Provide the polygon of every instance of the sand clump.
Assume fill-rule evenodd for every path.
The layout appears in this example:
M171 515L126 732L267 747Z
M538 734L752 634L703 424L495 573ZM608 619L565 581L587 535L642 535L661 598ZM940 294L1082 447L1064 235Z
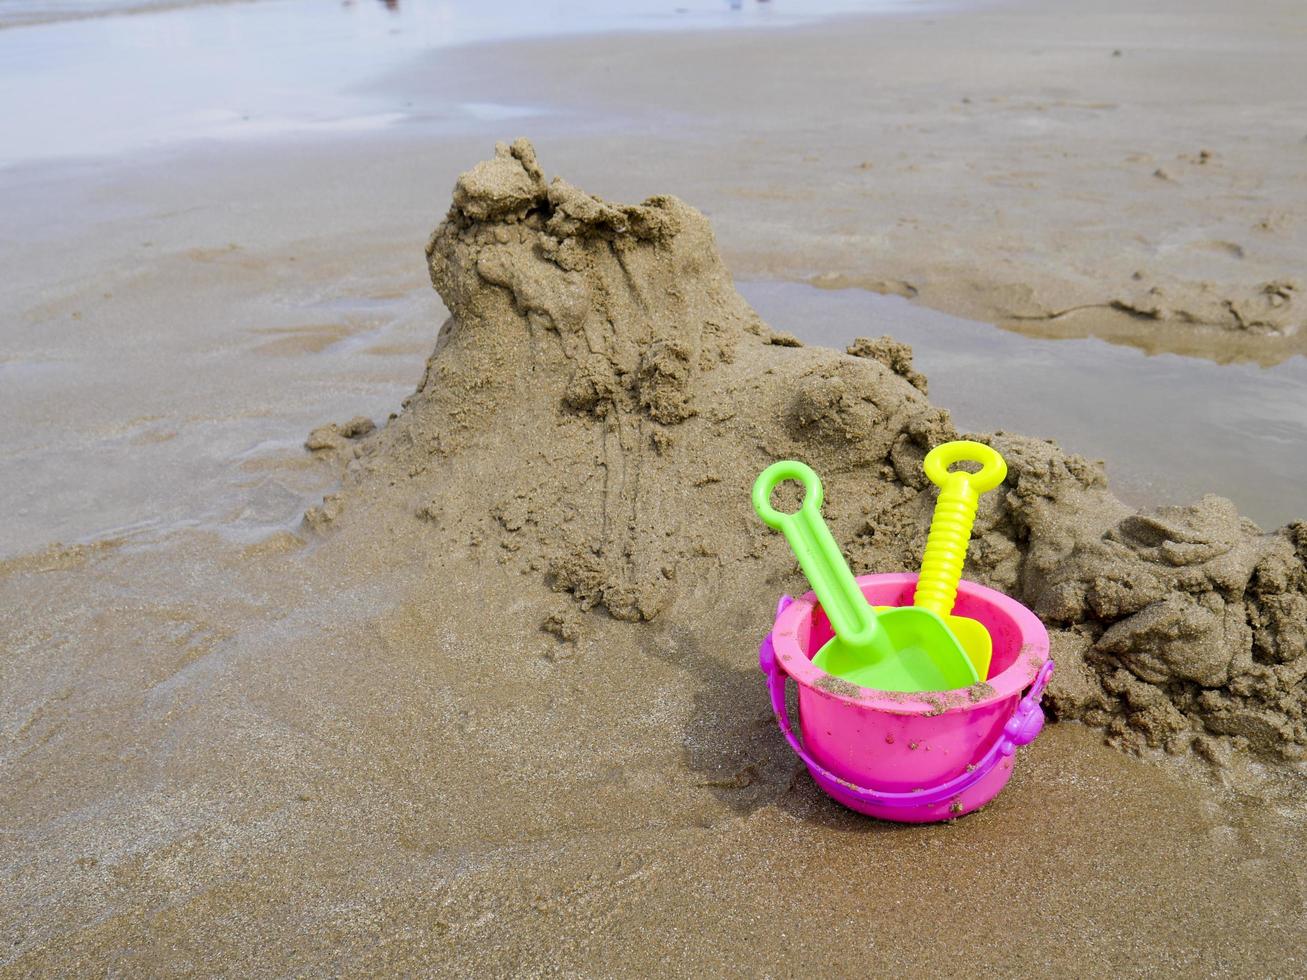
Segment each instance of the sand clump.
M1281 279L1222 290L1205 281L1194 283L1162 283L1151 281L1143 273L1135 273L1134 288L1125 291L1111 302L1112 308L1147 319L1203 325L1267 335L1291 336L1301 332L1304 318L1297 282L1290 279ZM1241 258L1243 249L1230 243L1221 243Z
M459 177L449 212L428 243L431 279L450 312L418 389L386 427L357 440L345 487L330 503L332 520L347 520L353 505L394 507L411 532L471 547L569 597L572 611L537 610L543 630L572 645L585 629L579 613L595 609L630 623L675 621L692 609L755 620L760 639L778 592L805 588L782 542L753 517L747 494L755 475L775 458L798 457L816 468L828 486L826 514L857 572L911 569L919 560L935 495L920 466L930 447L958 435L946 411L930 403L908 347L889 338L857 341L847 353L802 345L771 330L736 293L703 215L672 197L653 197L638 205L609 204L557 178L547 183L530 144L521 139ZM1111 494L1101 467L1045 441L999 433L970 436L998 447L1010 465L1006 483L983 499L967 576L1019 597L1048 623L1059 668L1047 697L1055 717L1098 725L1121 747L1221 757L1232 748L1290 760L1307 757L1307 523L1265 534L1219 497L1138 514Z
M312 452L335 451L342 449L349 441L361 438L371 433L376 428L373 420L364 416L357 416L344 423L332 423L315 428L305 440L305 448Z

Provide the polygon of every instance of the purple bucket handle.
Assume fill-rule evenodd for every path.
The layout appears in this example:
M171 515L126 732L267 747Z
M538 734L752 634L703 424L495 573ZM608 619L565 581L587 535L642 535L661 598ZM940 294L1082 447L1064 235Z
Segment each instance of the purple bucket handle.
M785 675L776 662L770 631L759 648L759 667L766 676L773 709L782 732L793 750L809 769L817 783L826 791L853 797L861 802L884 807L912 807L942 802L960 794L984 778L1003 757L1014 755L1017 747L1031 742L1041 732L1045 719L1039 702L1055 666L1051 660L1044 661L1031 685L1004 726L1002 735L988 751L962 774L941 784L908 792L886 792L859 787L829 772L811 757L796 737L789 719L785 701ZM794 600L784 594L778 603L777 616Z

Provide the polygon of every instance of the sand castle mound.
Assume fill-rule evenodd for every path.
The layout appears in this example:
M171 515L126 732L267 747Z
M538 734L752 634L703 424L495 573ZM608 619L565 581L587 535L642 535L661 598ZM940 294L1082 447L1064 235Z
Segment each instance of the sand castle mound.
M761 639L778 593L806 589L782 539L757 521L747 501L752 480L765 465L784 456L807 460L828 484L826 513L856 572L901 570L919 561L935 493L920 471L926 450L957 435L946 411L930 404L906 347L889 340L858 342L847 353L808 347L769 329L734 290L705 217L672 197L656 197L636 206L609 204L557 179L547 184L529 143L520 140L459 177L451 209L427 245L432 280L450 312L419 388L385 427L359 441L344 491L309 514L314 524L347 519L353 508L393 506L404 528L481 562L494 561L573 598L571 604L516 608L565 642L585 631L583 610L600 610L641 630L712 620ZM1137 514L1112 495L1100 468L1047 442L999 433L973 437L998 447L1010 464L1006 484L982 500L967 576L1019 597L1048 623L1059 668L1049 695L1056 715L1103 727L1116 744L1222 757L1232 747L1293 759L1307 757L1307 523L1264 534L1223 499L1211 495L1190 506ZM733 646L713 653L745 669L753 652Z

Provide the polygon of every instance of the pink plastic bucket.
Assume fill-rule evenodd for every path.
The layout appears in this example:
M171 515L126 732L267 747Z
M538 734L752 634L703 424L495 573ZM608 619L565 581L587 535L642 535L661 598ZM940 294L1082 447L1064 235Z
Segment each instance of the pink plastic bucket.
M950 819L972 811L991 801L1010 778L1015 748L1034 740L1045 720L1038 703L1052 670L1047 632L1038 618L1021 604L999 592L964 580L959 585L954 614L980 620L992 635L993 655L988 679L961 690L915 694L870 691L829 676L811 663L811 658L832 635L830 624L812 592L798 600L782 597L773 628L760 649L760 666L768 680L773 708L784 735L822 789L845 806L881 819L903 822L930 822ZM875 606L911 605L917 576L911 573L862 576L857 580L868 600ZM796 738L786 712L785 676L797 682L802 743Z

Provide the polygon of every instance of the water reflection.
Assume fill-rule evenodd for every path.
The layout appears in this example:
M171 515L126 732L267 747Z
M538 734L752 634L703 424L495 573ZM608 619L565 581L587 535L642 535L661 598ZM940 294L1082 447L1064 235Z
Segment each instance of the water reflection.
M928 376L931 401L948 408L962 430L1003 430L1056 439L1069 451L1106 461L1114 490L1136 505L1189 502L1208 491L1232 498L1243 513L1268 529L1304 517L1302 487L1307 484L1307 359L1297 356L1268 369L1251 364L1218 365L1203 359L1166 354L1152 356L1095 339L1039 340L917 306L902 298L856 290L821 290L801 283L738 283L741 291L768 323L810 342L843 349L854 337L890 334L913 345L916 367Z

